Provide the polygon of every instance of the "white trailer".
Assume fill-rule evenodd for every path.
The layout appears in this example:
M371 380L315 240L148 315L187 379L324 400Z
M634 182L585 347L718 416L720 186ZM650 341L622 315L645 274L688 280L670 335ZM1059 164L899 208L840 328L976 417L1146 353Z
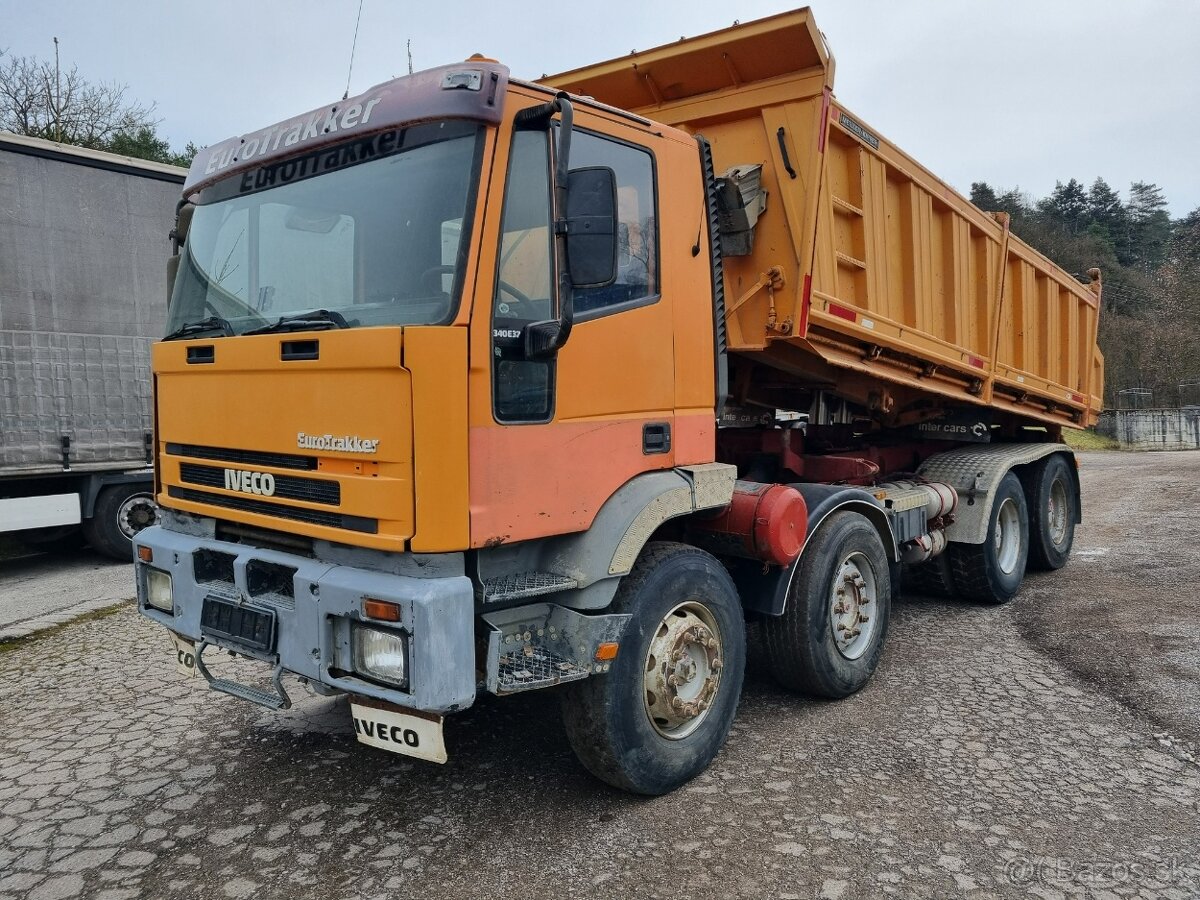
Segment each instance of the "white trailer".
M166 316L166 255L185 169L12 134L0 134L0 532L17 532L26 543L49 546L87 540L97 551L128 560L133 534L158 520L152 493L149 342L161 335Z

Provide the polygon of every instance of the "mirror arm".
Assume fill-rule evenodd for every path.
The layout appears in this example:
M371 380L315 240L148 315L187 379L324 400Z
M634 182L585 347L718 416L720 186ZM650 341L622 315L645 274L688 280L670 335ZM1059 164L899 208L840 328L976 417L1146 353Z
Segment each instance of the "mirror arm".
M544 116L548 126L549 116L558 111L561 120L556 151L554 182L554 240L557 277L559 314L557 319L531 323L525 329L525 356L529 359L550 358L565 344L571 333L574 318L572 285L567 254L566 213L570 150L573 121L573 107L566 92L559 92L552 102L528 111L530 121Z

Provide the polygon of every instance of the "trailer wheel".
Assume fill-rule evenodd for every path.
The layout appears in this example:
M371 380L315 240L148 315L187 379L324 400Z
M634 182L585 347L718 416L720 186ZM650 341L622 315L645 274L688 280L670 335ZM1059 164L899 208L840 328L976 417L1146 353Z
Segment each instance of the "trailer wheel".
M746 653L743 611L734 584L724 567L707 552L679 543L654 542L648 545L617 591L611 612L631 614L610 671L567 685L562 694L563 721L573 750L584 767L603 782L633 793L655 795L669 793L706 769L726 740L735 715L741 692Z
M1030 545L1028 565L1031 570L1050 571L1062 568L1068 560L1073 543L1075 524L1079 507L1079 498L1068 460L1063 454L1056 454L1047 458L1030 472L1025 482L1028 493Z
M132 538L143 529L158 523L159 511L152 494L143 483L132 482L105 487L99 493L96 499L92 517L83 523L84 535L92 548L115 559L127 561L132 559Z
M1015 473L1009 472L999 484L992 507L986 540L981 544L951 543L947 550L955 585L960 595L983 603L1000 604L1008 602L1019 590L1025 573L1029 550L1030 527L1027 503L1020 481Z
M835 512L820 525L794 576L783 616L765 619L763 627L767 663L775 679L787 689L814 696L839 699L860 690L869 680L878 665L889 624L892 592L891 570L884 545L874 526L865 517L853 512Z

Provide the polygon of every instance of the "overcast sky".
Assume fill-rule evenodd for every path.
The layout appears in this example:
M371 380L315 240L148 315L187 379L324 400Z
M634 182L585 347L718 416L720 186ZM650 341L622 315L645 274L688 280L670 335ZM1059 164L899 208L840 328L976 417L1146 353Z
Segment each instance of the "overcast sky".
M837 59L836 96L855 113L965 194L976 179L1042 196L1059 180L1105 178L1125 195L1132 180L1154 181L1164 189L1175 217L1200 207L1200 3L1195 0L892 0L813 0L814 15ZM359 0L164 0L136 3L129 0L0 0L0 50L53 58L53 36L60 39L62 59L90 79L126 83L131 97L156 103L162 132L174 145L215 143L342 97ZM561 71L789 9L779 0L600 0L596 2L399 2L364 0L350 93L407 72L406 41L411 40L415 69L441 65L480 52L504 62L520 78Z

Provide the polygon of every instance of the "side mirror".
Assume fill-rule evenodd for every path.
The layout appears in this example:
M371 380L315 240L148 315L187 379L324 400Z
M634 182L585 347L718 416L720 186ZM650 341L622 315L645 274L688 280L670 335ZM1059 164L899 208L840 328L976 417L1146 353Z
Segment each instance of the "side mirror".
M167 301L169 305L172 296L180 262L180 249L185 240L196 207L190 202L182 201L177 208L176 223L169 235L172 245L172 256L168 259L167 268Z
M569 171L565 214L567 259L572 287L578 289L600 288L610 284L616 279L618 248L616 215L617 207L616 182L614 171L607 167L588 167Z

